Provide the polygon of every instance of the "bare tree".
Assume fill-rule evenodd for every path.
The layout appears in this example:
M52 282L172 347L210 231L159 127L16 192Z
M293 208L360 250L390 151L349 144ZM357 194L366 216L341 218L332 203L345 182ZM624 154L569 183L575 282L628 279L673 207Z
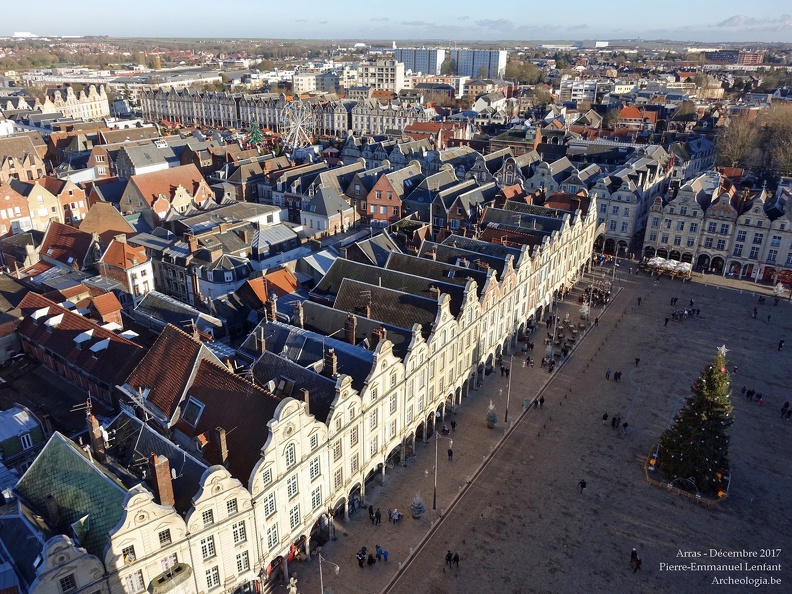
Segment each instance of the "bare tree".
M728 126L719 136L717 142L717 161L720 166L750 168L754 165L756 153L760 136L757 124L744 116L731 118Z

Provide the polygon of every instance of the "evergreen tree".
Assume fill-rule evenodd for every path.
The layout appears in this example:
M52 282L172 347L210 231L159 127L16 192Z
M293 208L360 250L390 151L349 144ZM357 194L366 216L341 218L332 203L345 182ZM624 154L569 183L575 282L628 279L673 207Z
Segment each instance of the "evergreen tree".
M733 409L730 399L729 375L725 356L727 351L725 345L719 348L713 364L707 366L692 386L692 393L676 416L673 425L662 433L657 460L659 468L669 480L680 479L692 479L701 494L716 494L720 491L722 477L728 473L729 428L733 422Z
M493 428L497 422L497 412L491 399L486 414L486 420L488 428Z
M259 147L264 141L264 137L259 125L256 120L252 120L250 128L247 137L248 144Z
M416 494L410 503L410 507L413 518L419 518L426 512L426 507L424 502L420 494Z

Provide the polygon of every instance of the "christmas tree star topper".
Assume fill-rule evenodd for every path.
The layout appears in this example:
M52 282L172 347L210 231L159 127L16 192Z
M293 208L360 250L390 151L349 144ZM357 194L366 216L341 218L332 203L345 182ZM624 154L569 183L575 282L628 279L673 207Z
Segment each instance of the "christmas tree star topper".
M718 348L718 353L721 355L725 357L728 351L728 350L725 345L725 344Z

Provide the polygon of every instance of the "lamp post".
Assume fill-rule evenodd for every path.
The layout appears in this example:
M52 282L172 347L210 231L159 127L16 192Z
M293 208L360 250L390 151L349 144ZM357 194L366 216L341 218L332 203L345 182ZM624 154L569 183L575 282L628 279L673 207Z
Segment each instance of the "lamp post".
M322 565L322 561L323 561L332 565L334 569L335 574L338 575L340 571L340 567L334 563L327 560L322 557L321 553L319 553L319 562L320 584L320 594L324 594L323 578Z
M434 479L433 502L433 510L437 510L437 480L438 458L438 449L437 445L439 439L445 439L449 440L449 447L453 447L453 439L446 437L440 436L437 431L435 426L435 437L436 435L435 444L435 456Z
M509 405L510 401L511 378L511 374L513 366L514 355L513 353L510 357L509 375L508 379L507 394L507 399L505 411L504 422L506 424L508 424ZM523 362L521 366L525 367L525 362Z

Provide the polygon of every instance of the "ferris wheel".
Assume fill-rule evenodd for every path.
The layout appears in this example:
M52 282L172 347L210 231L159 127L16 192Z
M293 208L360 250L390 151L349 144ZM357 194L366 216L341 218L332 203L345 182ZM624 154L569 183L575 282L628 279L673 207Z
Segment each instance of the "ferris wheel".
M292 150L312 144L311 133L314 126L314 117L313 112L309 104L299 100L295 100L286 103L282 109L279 117L280 129L283 144L287 149Z

